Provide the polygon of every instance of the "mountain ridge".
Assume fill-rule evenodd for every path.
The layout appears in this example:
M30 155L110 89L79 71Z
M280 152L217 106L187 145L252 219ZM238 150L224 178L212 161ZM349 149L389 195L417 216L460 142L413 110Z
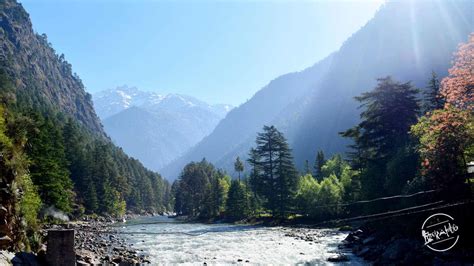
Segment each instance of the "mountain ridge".
M254 94L252 98L238 107L234 108L217 126L214 131L200 142L182 157L174 161L160 170L166 178L175 179L181 169L187 162L199 160L205 158L212 162L216 162L226 154L233 152L231 150L237 148L247 140L252 139L267 121L274 121L278 116L289 103L301 98L315 84L319 82L318 77L321 77L326 71L328 66L332 60L332 55L330 55L314 65L303 70L282 75L269 82L270 83ZM231 162L227 161L227 170L232 173ZM274 94L279 96L271 102L267 100ZM242 157L245 158L246 154L241 153ZM288 87L293 88L288 91Z
M65 60L64 54L58 55L47 39L46 34L40 35L34 32L29 16L24 10L21 4L11 0L0 1L0 41L3 45L0 49L0 65L14 81L18 88L18 97L26 97L25 101L32 107L43 104L74 117L91 131L105 137L100 121L95 112L92 103L91 95L84 90L84 86L78 75L72 72L72 65ZM28 90L34 90L36 94L29 94Z
M313 77L307 77L306 89L298 90L298 81L290 82L292 78L297 79L301 77L294 73L283 75L272 81L258 92L246 103L233 110L216 128L210 135L198 144L189 152L160 170L165 177L172 180L176 178L185 163L205 158L233 174L232 162L238 155L245 160L249 148L253 143L253 136L266 124L274 124L285 134L294 152L295 162L300 169L306 160L313 162L316 151L320 149L329 155L346 151L348 140L341 138L338 133L356 124L359 118L358 103L352 98L363 92L371 90L376 83L376 79L389 75L403 82L412 81L415 86L424 88L433 70L441 77L445 76L453 53L459 43L465 40L474 27L469 11L474 9L473 2L465 1L389 1L379 8L374 17L344 42L340 49L324 60L314 64L323 69L325 73L314 71ZM295 97L287 97L285 101L277 102L276 111L268 111L254 106L264 106L276 99L271 94L291 95L296 89ZM232 131L233 125L242 125L246 127L242 136L229 139L231 147L226 143L225 132ZM288 81L288 85L278 88L274 83L278 80ZM256 123L245 123L246 119L256 119L251 115L260 117ZM267 100L260 97L264 93L268 95ZM240 118L235 118L236 113L242 114ZM248 102L252 102L252 107L248 108Z
M142 91L135 87L122 86L115 89L106 90L94 94L94 104L103 120L105 130L111 137L115 144L119 145L129 154L138 159L151 169L156 170L184 153L212 131L218 122L225 116L232 106L224 104L211 105L190 96L179 94L172 94L162 95L154 92Z
M103 90L93 94L94 104L98 114L103 120L124 110L131 107L139 107L152 110L160 108L167 109L178 109L182 107L186 107L199 106L219 115L223 116L234 107L228 104L209 104L194 97L178 93L160 94L156 92L141 90L134 86L130 87L125 85L112 89Z

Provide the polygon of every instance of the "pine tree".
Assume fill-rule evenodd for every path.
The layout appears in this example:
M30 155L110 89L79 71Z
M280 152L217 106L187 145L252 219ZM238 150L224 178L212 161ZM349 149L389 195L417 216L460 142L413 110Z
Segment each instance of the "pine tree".
M73 194L72 192L73 186L67 166L67 162L62 134L59 128L55 127L52 121L47 119L46 120L40 119L38 115L38 129L34 135L30 136L30 143L28 153L31 159L31 165L30 169L31 177L34 183L38 188L39 193L43 201L46 206L54 206L63 211L68 213L72 211Z
M278 146L277 169L277 176L276 183L278 199L278 213L277 213L279 217L285 217L292 208L294 203L294 200L296 193L298 178L297 172L293 162L293 157L291 153L291 150L285 138L281 132L279 132L278 137Z
M233 180L231 184L229 189L227 202L226 205L226 217L232 220L239 220L248 217L250 213L249 204L249 198L244 184L238 181Z
M309 161L307 160L305 160L304 165L303 175L311 174L310 166L309 165Z
M263 179L259 177L262 175L262 168L260 164L260 156L256 149L255 148L251 148L249 155L248 163L252 166L251 172L249 178L249 183L252 191L256 198L256 194L260 194L264 193L260 190L263 188Z
M262 180L260 177L261 173L261 167L259 163L260 161L260 157L255 148L251 148L249 155L248 162L252 167L249 178L246 179L247 187L250 192L250 208L252 213L255 214L261 209L263 202L261 197L263 185Z
M173 196L174 200L174 206L173 204L174 212L178 215L182 215L183 213L183 209L182 190L181 183L179 179L174 181L171 187L171 192Z
M240 159L240 156L239 158L238 156L234 164L234 168L237 173L238 171L238 179L240 182L240 176L241 172L245 171L244 170L244 166L243 163Z
M92 165L92 161L88 160L85 143L84 136L82 135L78 126L72 119L69 119L65 125L63 131L65 153L68 164L68 169L70 173L71 179L73 181L78 200L86 207L86 212L92 213L98 210L96 189L90 175L91 174L90 167Z
M322 167L325 163L325 158L324 154L322 150L318 150L314 166L314 172L313 176L318 180L321 181L322 179L321 173L322 169Z
M361 115L361 121L357 126L342 133L343 137L350 137L355 141L351 148L355 151L349 154L356 167L361 170L361 181L366 197L373 197L385 194L400 192L407 180L414 177L416 173L416 166L409 167L410 163L414 161L412 152L399 152L403 149L410 151L411 139L408 133L412 124L416 123L419 107L417 96L418 90L412 87L411 83L401 83L393 81L390 77L378 79L378 84L374 90L364 93L356 98L364 109ZM404 167L408 169L401 176L392 177L398 180L386 180L387 172L387 167L390 162L392 168ZM402 156L393 161L397 154Z
M225 176L221 171L214 171L210 179L210 184L207 191L205 192L206 196L200 215L203 218L214 218L220 216L223 211L224 211L230 184L230 177Z
M440 93L440 82L435 72L433 70L432 75L432 76L429 82L428 83L427 90L424 94L424 105L423 105L425 113L444 108L445 101L443 97Z
M88 176L87 175L83 181L85 188L81 193L83 198L84 205L86 209L86 212L91 213L96 213L98 210L99 206L97 194L97 189L93 180Z
M257 186L256 190L265 198L267 208L271 211L273 215L284 218L290 209L295 193L297 182L297 172L294 166L290 148L282 133L277 130L274 126L264 126L263 132L258 134L256 141L257 146L255 150L251 150L251 158L249 162L253 167L253 178L256 179L252 182Z
M186 165L183 170L179 179L176 200L179 201L179 210L181 214L193 217L203 216L207 216L211 211L204 209L205 205L208 209L211 203L208 203L211 184L211 178L215 170L214 166L203 159L200 163L192 162Z

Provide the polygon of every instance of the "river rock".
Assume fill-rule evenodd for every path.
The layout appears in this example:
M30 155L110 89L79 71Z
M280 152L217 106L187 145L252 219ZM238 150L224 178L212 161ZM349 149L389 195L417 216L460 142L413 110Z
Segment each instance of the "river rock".
M329 262L345 262L349 261L349 259L346 255L342 254L337 254L337 255L330 257L326 260Z

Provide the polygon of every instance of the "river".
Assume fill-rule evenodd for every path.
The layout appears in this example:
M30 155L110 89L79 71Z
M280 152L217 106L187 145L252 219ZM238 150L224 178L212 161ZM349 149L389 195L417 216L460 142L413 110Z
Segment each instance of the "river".
M185 223L166 217L161 216L142 218L128 222L120 230L129 243L149 257L152 264L193 264L197 265L210 264L270 264L274 265L315 264L330 264L326 259L334 256L338 253L342 253L348 256L350 260L347 264L364 264L361 260L347 251L341 251L337 247L348 234L332 229L298 229L279 227L269 227L245 225L218 224ZM306 236L311 236L313 240L308 240Z

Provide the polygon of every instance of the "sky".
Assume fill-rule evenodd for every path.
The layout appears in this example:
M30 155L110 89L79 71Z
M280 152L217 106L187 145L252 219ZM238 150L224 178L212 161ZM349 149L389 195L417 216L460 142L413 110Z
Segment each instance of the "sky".
M148 0L20 0L29 14L36 32L46 34L58 54L64 53L66 58L72 65L74 70L82 79L87 91L91 93L124 85L135 86L142 90L155 91L162 94L177 93L193 96L210 103L223 103L237 106L249 99L260 89L280 75L305 69L338 49L347 38L363 26L376 12L384 0L315 0L311 1L293 0L254 1L246 0L239 1L207 0L168 1Z

